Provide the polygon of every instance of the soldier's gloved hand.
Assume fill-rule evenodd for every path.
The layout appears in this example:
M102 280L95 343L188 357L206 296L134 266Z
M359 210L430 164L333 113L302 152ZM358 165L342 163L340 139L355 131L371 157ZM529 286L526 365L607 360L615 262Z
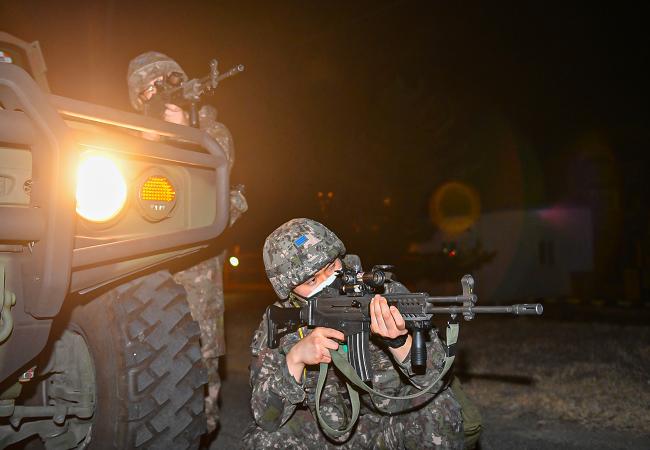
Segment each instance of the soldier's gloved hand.
M289 371L294 377L296 381L300 382L305 365L312 365L331 362L331 358L329 350L337 350L339 345L334 339L344 342L345 338L343 333L334 329L322 327L316 327L308 336L296 343L286 355L286 360Z
M189 118L187 113L183 109L176 105L172 104L165 104L165 110L163 114L163 120L181 125L189 126Z
M248 204L246 199L244 195L244 185L239 184L231 188L230 193L230 209L229 226L232 226L238 219L242 214L248 210Z

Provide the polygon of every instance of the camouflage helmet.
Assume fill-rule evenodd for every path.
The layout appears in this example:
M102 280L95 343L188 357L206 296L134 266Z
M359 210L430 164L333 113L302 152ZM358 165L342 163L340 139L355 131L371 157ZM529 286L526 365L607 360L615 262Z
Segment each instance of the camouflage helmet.
M183 81L187 81L187 76L178 63L166 55L158 52L150 51L139 55L132 59L129 64L127 74L127 79L130 102L134 109L141 111L143 108L142 100L138 97L140 93L145 90L150 82L158 77L166 75L172 72L178 72L182 74Z
M292 289L303 283L330 262L345 253L345 247L343 243L335 234L322 224L310 219L298 218L289 221L277 228L266 238L263 249L263 259L267 275L277 295L282 299L287 298Z

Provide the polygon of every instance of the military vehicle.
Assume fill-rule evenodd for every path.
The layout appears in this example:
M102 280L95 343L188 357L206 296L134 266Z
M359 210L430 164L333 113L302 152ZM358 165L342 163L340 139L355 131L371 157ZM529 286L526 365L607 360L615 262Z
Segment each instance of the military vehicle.
M227 227L229 212L229 176L226 155L217 142L200 130L110 108L50 94L42 55L37 42L27 43L5 33L0 36L0 449L14 444L50 448L196 448L205 429L203 402L206 373L201 361L198 326L191 318L184 289L173 281L166 265L202 250ZM142 132L158 133L160 140L144 140Z

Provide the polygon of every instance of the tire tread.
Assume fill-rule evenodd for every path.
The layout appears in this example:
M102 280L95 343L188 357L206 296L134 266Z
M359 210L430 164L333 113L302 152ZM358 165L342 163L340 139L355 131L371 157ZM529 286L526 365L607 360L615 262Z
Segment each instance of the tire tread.
M204 388L207 383L207 374L200 357L199 327L191 318L184 288L175 282L168 272L161 271L130 282L115 289L116 297L112 303L114 322L125 342L123 360L128 382L127 397L124 403L124 416L127 422L128 441L136 448L197 448L201 436L207 430L203 407Z

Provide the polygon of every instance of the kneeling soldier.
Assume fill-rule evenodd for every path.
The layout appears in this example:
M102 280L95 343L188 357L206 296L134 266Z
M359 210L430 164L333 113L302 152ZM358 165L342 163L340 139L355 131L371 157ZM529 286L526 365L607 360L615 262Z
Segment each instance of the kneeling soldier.
M253 339L250 378L252 389L251 407L255 421L248 429L244 437L244 447L249 448L286 448L309 449L336 448L386 448L391 449L464 448L463 422L460 405L451 389L444 387L442 380L431 391L414 399L397 401L364 394L358 423L350 432L336 439L327 438L316 421L315 397L319 363L331 362L330 350L335 350L344 339L342 331L320 327L312 329L303 328L283 336L277 349L268 347L266 321L262 322ZM294 219L277 228L265 241L263 255L267 276L281 301L275 304L287 308L304 306L308 298L338 291L340 280L336 273L355 257L344 257L345 247L339 238L322 224L309 219ZM386 394L401 396L415 393L435 380L441 371L445 354L442 343L434 330L427 344L427 366L425 372L417 375L410 363L411 336L399 311L394 307L389 307L384 296L376 295L370 305L372 339L370 345L373 388ZM343 428L349 419L350 403L343 377L330 365L327 381L323 389L320 405L322 415L333 428ZM400 283L390 283L384 293L406 291Z

